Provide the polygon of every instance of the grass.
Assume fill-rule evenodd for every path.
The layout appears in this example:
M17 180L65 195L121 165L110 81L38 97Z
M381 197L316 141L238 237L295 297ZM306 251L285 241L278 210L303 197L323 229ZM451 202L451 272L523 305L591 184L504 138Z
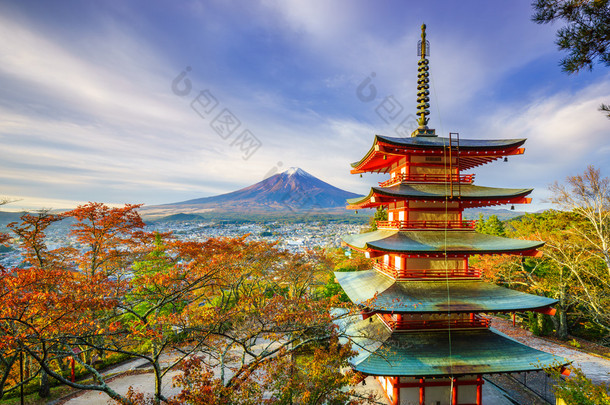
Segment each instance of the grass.
M44 405L54 400L56 400L65 396L74 391L72 388L67 386L58 386L56 387L52 387L50 391L50 396L46 398L40 398L37 392L25 395L24 396L24 404L33 405ZM19 395L8 399L0 400L0 404L5 405L21 405L21 399Z
M38 380L29 382L24 388L24 404L32 405L43 404L47 404L52 401L63 397L79 390L61 384L49 376L50 388L50 396L46 398L40 398L38 395ZM94 367L101 371L108 371L117 366L130 359L128 355L114 355L109 356ZM21 404L21 399L19 389L4 395L4 399L0 400L0 405L14 405ZM90 375L86 370L77 368L76 377L78 382L84 383L88 381L93 382Z

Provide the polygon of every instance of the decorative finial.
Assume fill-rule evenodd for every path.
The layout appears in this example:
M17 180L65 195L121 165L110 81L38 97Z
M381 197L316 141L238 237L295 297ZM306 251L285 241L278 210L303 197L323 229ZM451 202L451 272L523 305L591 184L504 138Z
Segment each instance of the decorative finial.
M429 62L426 57L430 55L430 46L429 41L426 40L426 25L422 23L421 30L422 30L421 39L418 43L418 55L420 59L418 63L418 85L417 100L418 104L417 107L418 123L421 129L427 129L428 118L427 117L430 113L428 109L430 107L429 100L430 102L429 93L429 77L428 79Z

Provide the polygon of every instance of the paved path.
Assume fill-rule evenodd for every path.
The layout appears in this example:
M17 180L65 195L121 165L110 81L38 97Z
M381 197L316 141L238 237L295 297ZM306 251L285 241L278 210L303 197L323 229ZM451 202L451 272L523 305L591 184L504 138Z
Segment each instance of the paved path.
M129 387L133 387L135 391L147 393L153 393L155 384L154 375L151 368L151 372L121 376L117 377L108 384L112 389L121 394L127 394ZM77 405L100 404L109 404L109 398L106 394L98 391L82 391L84 392L66 401L57 401L61 404ZM149 364L146 360L140 359L126 362L103 373L106 377L126 372L140 370ZM172 378L180 372L172 371L167 373L163 380L163 387L162 392L167 396L171 396L176 394L181 390L173 387ZM162 365L169 360L169 356L162 356L161 361Z
M496 317L492 317L492 327L520 342L533 348L564 357L574 362L572 363L582 369L586 376L597 384L605 383L606 384L610 383L610 360L559 345L552 341L543 339L535 336L530 332L520 328L512 326L512 322Z
M131 385L137 391L150 393L154 392L154 377L152 373L130 375L118 378L108 384L112 388L120 394L126 394ZM65 402L63 404L74 405L105 405L109 403L109 398L106 394L93 391L87 391L80 395ZM163 388L162 392L168 397L179 393L180 389L172 387L172 377L178 374L178 370L167 374L164 380Z

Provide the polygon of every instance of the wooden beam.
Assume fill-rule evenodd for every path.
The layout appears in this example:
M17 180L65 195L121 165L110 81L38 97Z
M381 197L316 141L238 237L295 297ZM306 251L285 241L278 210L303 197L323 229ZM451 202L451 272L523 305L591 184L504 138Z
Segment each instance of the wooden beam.
M545 314L552 316L554 316L555 315L557 311L555 308L547 307L545 308L540 308L532 310L534 312Z

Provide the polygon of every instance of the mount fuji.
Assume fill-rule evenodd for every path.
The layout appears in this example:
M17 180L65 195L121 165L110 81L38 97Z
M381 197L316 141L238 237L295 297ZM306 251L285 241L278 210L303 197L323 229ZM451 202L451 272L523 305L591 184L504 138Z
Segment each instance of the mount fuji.
M194 214L208 212L276 213L300 213L307 212L330 213L346 213L346 199L359 196L356 194L340 189L321 180L301 169L293 167L281 173L276 174L252 185L233 192L210 197L199 198L181 202L154 206L142 207L143 214L148 216L167 215L180 213L187 214Z

